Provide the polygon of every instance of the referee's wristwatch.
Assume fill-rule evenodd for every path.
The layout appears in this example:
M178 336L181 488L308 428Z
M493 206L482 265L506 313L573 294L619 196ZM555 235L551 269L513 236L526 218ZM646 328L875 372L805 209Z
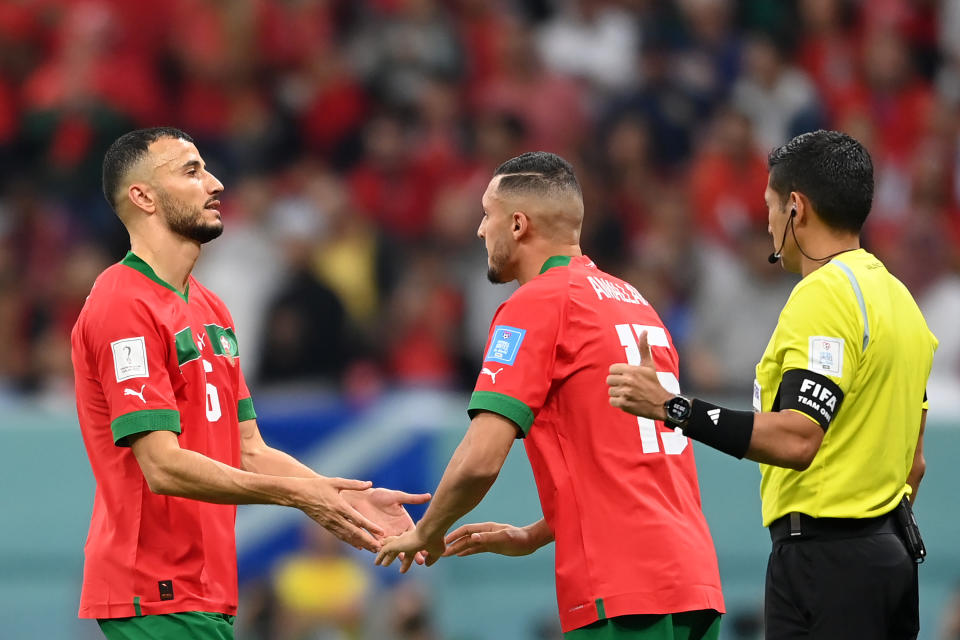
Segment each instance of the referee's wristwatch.
M691 400L681 395L676 395L668 400L663 404L666 414L666 422L671 426L677 428L683 428L689 420L692 414L692 405Z

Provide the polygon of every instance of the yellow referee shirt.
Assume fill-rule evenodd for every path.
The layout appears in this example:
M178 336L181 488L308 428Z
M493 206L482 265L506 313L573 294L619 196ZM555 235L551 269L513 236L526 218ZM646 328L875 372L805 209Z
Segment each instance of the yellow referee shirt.
M810 468L802 471L760 464L763 525L767 526L785 514L796 511L815 517L862 518L878 517L893 509L910 489L906 483L918 438L926 385L937 343L910 293L875 257L862 249L841 254L800 281L790 295L755 374L754 407L757 411L778 411L778 393L784 372L802 368L827 377L844 392Z

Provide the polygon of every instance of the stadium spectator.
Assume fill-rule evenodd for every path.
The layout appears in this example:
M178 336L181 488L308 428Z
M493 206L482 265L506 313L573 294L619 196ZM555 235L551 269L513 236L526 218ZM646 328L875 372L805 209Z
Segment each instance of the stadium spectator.
M960 387L960 336L953 330L960 315L960 270L954 268L932 284L918 301L933 332L941 338L931 375L929 394L938 407L942 404L947 415L954 415L960 411L960 401L955 390Z
M702 146L699 154L693 160L689 178L696 223L700 232L707 237L729 244L738 235L750 227L762 227L765 214L763 204L757 196L763 189L766 179L766 166L763 155L757 150L750 123L746 116L732 108L725 108L720 111L713 121L708 141Z
M272 231L280 246L284 271L275 288L276 292L267 305L259 361L258 379L267 384L307 380L335 387L341 372L345 370L350 351L346 312L343 304L334 291L318 278L314 265L314 250L326 231L325 212L320 211L316 201L307 194L294 194L277 202L271 213Z
M491 112L507 112L515 114L521 119L527 134L526 147L559 151L574 150L585 141L588 126L585 96L577 82L572 78L546 69L535 47L531 28L517 21L507 22L498 42L497 62L494 72L476 90L472 107L479 114Z
M437 185L431 181L431 168L414 162L409 139L409 126L397 112L377 115L366 124L363 135L365 156L351 171L348 177L353 204L359 212L394 238L406 243L422 238L427 234Z
M463 306L459 293L453 286L449 274L438 253L420 252L406 269L389 302L383 330L383 348L391 377L399 384L451 388L459 381L459 354L455 340L460 335L458 330Z
M854 24L853 10L841 0L800 0L798 6L803 35L800 39L796 59L816 86L830 116L836 119L840 96L848 92L857 80L859 69L859 49L860 35Z
M960 585L954 589L941 614L940 628L938 640L960 640Z
M609 0L583 0L579 2L563 2L560 9L547 21L537 27L537 42L540 54L546 67L561 74L586 79L599 94L621 91L632 86L638 80L637 57L641 31L638 17L616 2Z
M649 124L641 115L628 113L622 114L609 124L604 136L600 139L599 162L602 167L600 185L602 202L599 208L606 215L598 221L589 223L585 232L586 243L593 245L611 258L623 260L630 244L643 237L649 224L650 210L654 205L664 176L653 160L652 137Z
M758 147L762 150L773 149L799 133L817 128L822 119L815 90L807 77L797 69L787 65L772 36L755 35L747 42L744 52L744 71L734 85L731 100L736 109L750 119Z
M272 586L276 601L275 626L271 635L279 639L322 638L330 640L352 640L360 637L364 626L365 603L373 587L369 569L348 553L346 548L329 532L321 527L309 526L301 531L306 543L297 551L286 556L272 571Z
M733 15L734 3L729 0L679 0L676 4L682 21L675 47L671 54L671 65L681 84L687 91L712 108L726 100L740 70L742 55L742 41Z
M689 313L689 334L684 344L684 370L691 386L705 393L726 393L736 397L745 397L751 390L754 379L754 366L763 354L764 345L757 340L757 335L772 332L777 317L794 284L794 280L767 262L770 240L765 230L755 225L740 231L730 247L706 242L697 248L699 274L695 279L698 288L691 297L693 303ZM756 316L753 322L730 321L748 309ZM764 320L769 326L760 326Z
M350 59L356 66L367 86L374 91L378 99L391 108L401 109L413 106L430 78L452 79L460 75L463 62L463 53L450 17L439 0L397 0L383 3L377 13L370 12L369 20L362 23L350 45Z
M696 257L698 236L689 232L694 220L687 195L675 186L653 190L651 198L653 204L645 232L630 239L629 261L623 271L624 278L642 290L646 299L658 312L670 332L676 346L681 353L690 335L690 307L694 302L693 296L697 282L699 266ZM684 369L680 374L685 376L689 373Z
M301 145L309 152L330 158L331 164L342 168L356 161L358 156L363 126L371 108L371 100L358 79L351 70L343 51L331 46L321 54L307 60L298 68L287 73L278 87L278 100L291 114L297 125L291 143L302 137Z
M441 636L436 630L428 595L423 589L409 583L403 583L397 585L388 596L389 631L388 640L440 640Z

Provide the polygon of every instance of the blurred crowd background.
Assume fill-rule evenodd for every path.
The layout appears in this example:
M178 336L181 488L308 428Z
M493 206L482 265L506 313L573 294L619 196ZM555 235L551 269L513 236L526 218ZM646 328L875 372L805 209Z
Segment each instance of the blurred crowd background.
M192 134L211 169L224 181L224 236L204 249L196 274L225 300L235 315L248 377L255 386L320 381L353 396L396 385L472 388L491 313L511 290L486 284L483 245L476 237L482 191L498 163L527 149L553 150L574 162L584 189L587 212L582 247L601 267L633 282L662 314L680 350L686 389L749 394L755 365L794 280L764 260L771 249L763 200L767 151L798 133L821 127L845 130L868 146L875 161L876 195L865 242L918 297L942 343L935 367L941 380L960 378L960 136L960 2L953 0L790 1L650 0L176 0L156 4L115 0L5 0L0 6L0 382L5 393L70 398L69 332L96 273L125 254L127 237L100 193L100 167L105 146L130 128L170 123Z
M254 391L325 388L348 399L372 398L385 389L417 387L461 391L473 388L492 313L513 288L487 283L485 250L475 234L481 216L480 197L496 165L527 150L549 150L573 161L583 187L587 211L582 246L601 268L631 281L662 315L681 354L682 383L686 391L750 398L755 363L796 278L767 263L766 153L798 133L824 127L846 131L867 145L875 162L876 194L864 241L914 293L940 341L930 393L933 404L960 406L960 313L960 0L169 0L3 0L0 4L0 402L36 401L64 408L74 404L68 335L95 276L129 248L126 234L100 193L100 166L107 145L132 127L174 125L193 136L209 167L223 182L224 236L205 247L194 275L223 298L234 314L247 378ZM303 548L323 554L346 599L331 615L339 637L356 637L357 604L368 587L319 537ZM398 590L393 608L412 613L393 632L410 640L434 638L418 591ZM316 565L286 567L263 602L289 594L292 608ZM537 637L556 637L549 623ZM308 637L301 628L281 637Z

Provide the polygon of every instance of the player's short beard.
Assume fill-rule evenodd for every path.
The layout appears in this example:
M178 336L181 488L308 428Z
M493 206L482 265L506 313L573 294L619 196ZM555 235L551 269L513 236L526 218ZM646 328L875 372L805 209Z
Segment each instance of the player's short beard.
M223 231L223 224L219 220L208 224L203 221L203 208L197 207L191 207L162 190L157 190L158 202L163 212L168 226L174 233L203 244L219 237Z
M509 281L503 273L506 266L509 260L509 251L505 245L496 241L489 255L487 275L489 282L496 284L501 284Z

